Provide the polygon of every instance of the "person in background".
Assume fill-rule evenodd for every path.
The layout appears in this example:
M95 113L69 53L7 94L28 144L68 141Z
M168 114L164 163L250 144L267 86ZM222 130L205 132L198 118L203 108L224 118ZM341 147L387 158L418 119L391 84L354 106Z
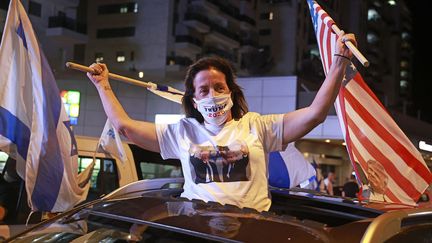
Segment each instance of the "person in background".
M173 124L157 124L131 119L123 108L111 88L108 78L108 69L106 65L93 63L90 67L94 71L86 74L97 89L107 116L117 130L131 141L144 149L160 153L163 159L171 158L180 159L183 169L185 181L182 196L191 199L197 199L253 208L259 211L269 210L271 203L268 188L268 163L269 153L273 151L283 151L289 143L301 138L318 125L324 121L338 94L347 66L351 64L352 52L345 46L344 41L350 41L356 45L354 34L342 34L334 44L335 54L328 74L310 106L283 114L262 115L249 111L241 88L236 82L235 73L230 63L224 59L216 57L206 57L200 59L189 67L185 79L185 94L182 100L182 105L186 117ZM190 148L201 148L200 154L190 154ZM225 148L230 148L230 154L242 156L230 156L228 161ZM215 177L221 170L225 176ZM223 161L213 165L212 161ZM200 168L199 174L196 168Z
M329 172L327 176L324 180L323 182L324 186L324 190L327 194L332 195L334 195L333 184L335 180L335 177L334 172Z
M16 160L9 156L7 159L0 178L0 221L4 221L8 222L13 219L16 215L16 206L18 202L19 192L20 185L22 181L18 174L16 170Z
M356 179L355 175L351 174L349 181L346 182L343 186L342 196L345 197L347 197L356 198L359 191L359 187L357 182Z

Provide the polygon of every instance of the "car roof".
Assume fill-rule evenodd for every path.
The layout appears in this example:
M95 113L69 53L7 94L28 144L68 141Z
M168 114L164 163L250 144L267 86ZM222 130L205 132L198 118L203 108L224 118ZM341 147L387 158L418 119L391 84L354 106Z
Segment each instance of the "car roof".
M272 206L269 212L259 212L254 209L246 208L239 208L233 205L224 205L214 202L206 202L199 200L190 200L180 197L182 189L160 187L166 182L162 180L151 180L146 182L138 182L93 202L78 207L43 223L21 239L24 243L31 234L43 239L43 234L55 234L46 237L58 237L61 233L68 239L86 240L90 242L97 242L106 239L105 237L116 237L121 240L125 240L134 235L138 237L172 237L168 241L177 240L181 242L201 242L205 241L230 242L306 242L310 241L319 242L359 242L369 230L369 225L386 215L384 222L391 220L393 216L387 216L386 211L378 208L372 203L365 204L351 199L327 196L316 192L298 189L291 190L271 188ZM140 183L144 183L148 187L143 191L137 191L136 188L144 188ZM399 214L394 216L400 221L400 210L395 210ZM70 225L72 230L65 230L66 225ZM376 237L377 233L371 233L370 238ZM372 229L380 229L380 223ZM149 228L141 232L138 229ZM159 185L150 185L152 182Z
M179 197L182 189L160 189L147 191L138 196L101 200L90 207L85 207L76 214L65 215L57 223L75 222L85 218L88 228L96 230L95 225L110 229L121 228L123 233L128 232L132 227L146 225L153 229L172 232L179 234L206 240L224 242L284 242L288 241L295 242L306 242L310 241L333 242L337 239L346 239L353 236L341 228L349 227L358 231L357 239L359 239L369 223L368 219L378 216L381 212L344 201L339 202L320 198L308 197L285 191L276 191L271 194L277 202L273 212L259 212L254 209L246 208L239 208L233 205L224 205L214 202L206 202L198 200L190 200ZM285 200L290 203L282 207ZM283 207L285 211L281 211Z

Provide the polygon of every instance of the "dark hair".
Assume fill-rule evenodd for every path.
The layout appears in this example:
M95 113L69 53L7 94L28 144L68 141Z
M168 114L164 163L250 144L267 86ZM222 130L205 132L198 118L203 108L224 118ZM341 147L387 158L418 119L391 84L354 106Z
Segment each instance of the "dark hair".
M182 106L185 113L186 117L192 117L196 119L200 122L205 121L201 114L194 106L194 101L193 101L195 90L194 84L193 82L197 74L201 71L205 70L214 69L221 72L225 75L226 82L228 87L231 92L231 96L233 103L233 107L231 108L231 112L233 119L239 119L248 112L248 107L243 93L240 86L235 82L235 74L232 67L230 63L224 59L219 57L205 57L200 59L193 64L189 66L185 79L185 94L182 99Z

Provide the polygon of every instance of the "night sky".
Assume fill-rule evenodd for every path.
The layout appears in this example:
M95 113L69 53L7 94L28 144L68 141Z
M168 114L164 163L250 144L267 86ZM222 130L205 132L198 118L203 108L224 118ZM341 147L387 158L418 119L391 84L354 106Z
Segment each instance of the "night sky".
M428 69L430 66L432 56L429 54L432 47L431 42L431 38L427 38L427 31L431 29L430 23L432 22L430 18L431 17L430 6L431 2L424 0L406 1L412 12L413 22L413 36L414 56L413 79L414 102L417 108L421 110L421 115L422 119L432 123L432 78ZM430 19L427 19L428 15Z

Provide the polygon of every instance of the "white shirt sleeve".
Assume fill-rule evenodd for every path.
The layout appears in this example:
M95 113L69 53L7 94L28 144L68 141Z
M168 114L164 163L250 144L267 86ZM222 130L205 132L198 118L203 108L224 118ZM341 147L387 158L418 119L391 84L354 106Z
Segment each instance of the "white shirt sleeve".
M268 152L277 151L281 151L284 149L282 144L283 136L283 118L284 114L274 114L270 115L263 115L258 118L261 124L261 128L262 140L264 149Z
M176 124L156 124L156 131L159 145L161 153L160 153L162 158L165 159L179 159L179 133L179 123L174 123Z

